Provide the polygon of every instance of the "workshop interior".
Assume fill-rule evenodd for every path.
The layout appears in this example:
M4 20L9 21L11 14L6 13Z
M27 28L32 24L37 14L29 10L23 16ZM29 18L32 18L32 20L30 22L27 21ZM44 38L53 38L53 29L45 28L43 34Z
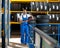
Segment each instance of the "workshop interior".
M0 0L0 48L60 48L60 0ZM20 22L18 18L18 13L20 16L23 11L23 7L24 8L26 9L28 14L30 14L35 18L29 22L28 25L29 30L28 39L29 37L28 42L29 42L28 45L24 44L21 43L21 35L22 37L21 32L21 28L22 30L21 25L23 23ZM26 26L25 28L27 28ZM26 35L25 33L24 35Z

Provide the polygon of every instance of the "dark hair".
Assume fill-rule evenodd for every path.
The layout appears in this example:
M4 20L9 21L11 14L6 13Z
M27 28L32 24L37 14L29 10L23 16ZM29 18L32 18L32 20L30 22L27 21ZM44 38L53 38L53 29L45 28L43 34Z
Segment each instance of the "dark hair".
M26 8L22 8L22 10L28 10Z

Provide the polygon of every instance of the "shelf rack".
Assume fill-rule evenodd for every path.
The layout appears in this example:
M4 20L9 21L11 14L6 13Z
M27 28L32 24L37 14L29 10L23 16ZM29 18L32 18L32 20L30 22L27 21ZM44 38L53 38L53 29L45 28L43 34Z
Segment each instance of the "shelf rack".
M60 0L10 0L11 4L13 1L14 3L19 2L60 2ZM60 11L26 11L28 12L35 13L39 13L52 14L60 14ZM60 23L47 23L48 25L53 24L51 25L56 25L54 24L58 25L58 34L60 34L60 29L59 31L60 27ZM10 24L21 24L18 22L10 22ZM10 13L23 12L21 11L10 11ZM60 35L58 35L58 45L60 45L59 42L60 44L59 36L60 38ZM41 23L41 25L42 25L42 24Z
M22 24L19 22L10 22L10 24Z
M10 24L21 24L21 22L10 22ZM60 24L60 23L47 23L50 24ZM44 24L44 23L43 22L43 24Z
M47 0L11 0L11 2L47 2Z
M28 11L26 12L37 13L47 13L47 11ZM10 11L10 13L20 13L24 11L22 11Z
M11 0L11 2L60 2L60 0Z
M32 11L28 11L26 12L37 13L43 13L47 14L47 13L48 12L48 14L51 14L51 13L56 14L54 13L60 14L60 11ZM10 11L10 13L20 13L24 11L22 11Z

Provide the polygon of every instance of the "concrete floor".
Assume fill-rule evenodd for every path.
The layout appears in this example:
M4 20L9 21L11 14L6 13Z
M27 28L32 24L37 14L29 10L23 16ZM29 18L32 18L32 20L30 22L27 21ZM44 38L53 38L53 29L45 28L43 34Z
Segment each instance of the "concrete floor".
M11 38L10 37L9 42L20 43L21 45L21 38Z
M9 43L10 45L6 47L8 48L28 48L28 46L26 45L22 45L21 42L21 38L11 38L9 39ZM0 41L0 45L2 41L2 40L1 38ZM2 48L1 45L0 48Z
M21 38L10 38L9 40L10 44L9 42L10 46L8 46L8 48L28 48L28 46L26 45L22 45L21 42ZM14 47L12 47L12 46L13 46Z
M9 48L28 48L28 46L26 45L21 44L21 38L10 38L9 41L9 46L6 47ZM2 39L0 39L0 48L2 48L1 45Z

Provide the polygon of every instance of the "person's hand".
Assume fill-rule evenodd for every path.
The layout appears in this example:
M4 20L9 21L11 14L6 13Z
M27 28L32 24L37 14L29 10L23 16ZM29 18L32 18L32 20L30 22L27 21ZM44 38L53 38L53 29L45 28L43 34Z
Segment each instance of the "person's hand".
M28 22L28 20L25 21Z
M28 22L28 20L24 21L21 21L21 23L24 22Z
M29 17L28 20L28 22L32 20L32 17Z

